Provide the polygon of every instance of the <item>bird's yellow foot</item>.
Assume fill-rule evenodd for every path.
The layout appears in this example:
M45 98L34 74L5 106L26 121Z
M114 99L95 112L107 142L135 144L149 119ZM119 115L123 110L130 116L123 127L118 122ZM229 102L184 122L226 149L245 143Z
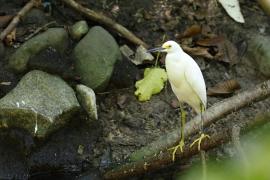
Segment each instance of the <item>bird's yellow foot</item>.
M179 152L183 152L184 143L185 142L181 140L178 145L168 149L169 151L173 151L172 154L172 161L176 160L175 159L175 155L178 149L181 151Z
M206 134L202 133L200 137L193 141L193 143L189 146L191 147L198 142L198 149L200 152L201 144L202 140L205 138L211 139L210 138L210 136Z

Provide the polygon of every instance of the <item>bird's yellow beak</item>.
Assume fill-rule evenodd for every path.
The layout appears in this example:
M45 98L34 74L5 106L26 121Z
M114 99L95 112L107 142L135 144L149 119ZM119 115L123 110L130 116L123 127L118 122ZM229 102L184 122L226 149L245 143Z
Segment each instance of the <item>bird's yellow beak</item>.
M164 52L165 48L161 47L157 47L159 48L155 48L147 50L147 52L150 52L148 53L153 52Z

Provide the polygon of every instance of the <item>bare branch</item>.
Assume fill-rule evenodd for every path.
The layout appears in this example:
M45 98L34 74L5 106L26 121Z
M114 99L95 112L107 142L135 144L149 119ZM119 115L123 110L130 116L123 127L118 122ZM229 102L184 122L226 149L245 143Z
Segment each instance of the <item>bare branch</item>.
M6 28L1 32L0 36L0 40L3 41L7 35L13 31L13 30L17 25L20 21L22 17L23 17L35 6L39 6L40 2L40 0L30 0L17 14Z
M111 28L116 31L125 38L137 45L141 45L145 47L146 48L148 47L147 44L140 39L131 32L126 28L120 24L119 24L110 18L101 13L95 11L84 7L73 0L61 0L65 3L77 11L81 13L91 20L101 23Z

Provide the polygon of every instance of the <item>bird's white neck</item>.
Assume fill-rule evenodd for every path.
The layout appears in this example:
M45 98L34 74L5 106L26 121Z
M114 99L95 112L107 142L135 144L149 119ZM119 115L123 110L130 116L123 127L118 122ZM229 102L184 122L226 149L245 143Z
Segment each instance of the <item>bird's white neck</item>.
M171 52L168 53L173 53L177 52L180 53L178 52L183 53L184 52L182 48L179 46L175 47L174 48Z
M183 48L178 47L180 48L174 51L170 52L167 53L168 58L169 57L179 57L177 58L171 58L169 59L174 59L179 61L180 60L185 60L185 58L181 58L181 57L185 57L187 54L181 49ZM166 59L168 59L167 57Z

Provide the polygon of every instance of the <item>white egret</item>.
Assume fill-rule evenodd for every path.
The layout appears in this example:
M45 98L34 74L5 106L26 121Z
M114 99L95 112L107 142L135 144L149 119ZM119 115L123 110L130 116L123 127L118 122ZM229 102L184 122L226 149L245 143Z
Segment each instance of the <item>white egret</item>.
M190 105L194 109L196 113L201 115L201 119L202 117L202 113L205 111L207 102L205 82L201 71L199 67L192 57L183 51L179 44L174 41L167 41L161 47L148 50L148 52L165 52L167 53L165 61L166 70L171 87L174 93L178 99L180 105L181 127L181 138L179 144L176 146L169 149L173 150L172 159L175 160L175 154L178 149L183 153L184 141L184 129L185 125L186 113L183 107L182 103L184 102ZM203 133L203 118L201 120L201 128L200 137L193 142L191 146L198 142L198 147L199 151L201 142L204 138L211 138L207 135Z

